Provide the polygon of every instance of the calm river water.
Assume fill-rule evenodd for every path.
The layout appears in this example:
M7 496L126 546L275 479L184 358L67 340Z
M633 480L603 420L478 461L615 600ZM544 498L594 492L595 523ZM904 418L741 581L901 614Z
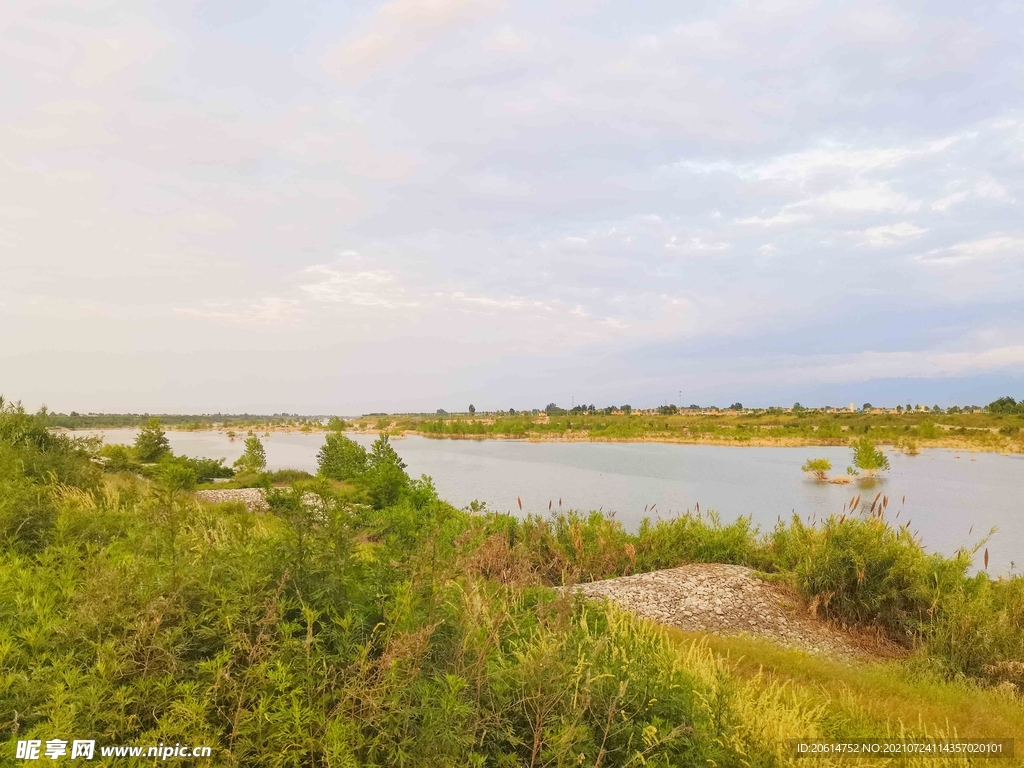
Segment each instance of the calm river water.
M431 475L442 498L462 508L475 499L486 502L491 509L518 513L517 496L522 498L524 511L546 514L549 502L568 508L614 512L627 527L635 527L654 504L654 515L667 517L696 507L717 510L726 522L748 514L763 530L772 528L780 514L784 519L796 512L806 518L837 512L858 492L870 500L879 490L890 496L889 519L901 508L898 523L909 519L929 549L946 553L976 542L993 527L999 529L989 542L991 572L1007 572L1014 561L1024 565L1024 457L930 449L912 457L888 451L892 468L881 481L841 486L813 482L799 470L808 457L829 457L838 473L851 462L851 450L843 447L748 448L648 443L545 443L499 440L440 440L413 436L392 439L411 476ZM263 439L270 469L295 468L316 472L316 452L323 443L324 435L274 432ZM167 432L175 453L234 460L243 452L242 439L230 441L223 432ZM137 433L133 430L103 430L107 442L131 443ZM359 443L369 446L374 436L352 435Z

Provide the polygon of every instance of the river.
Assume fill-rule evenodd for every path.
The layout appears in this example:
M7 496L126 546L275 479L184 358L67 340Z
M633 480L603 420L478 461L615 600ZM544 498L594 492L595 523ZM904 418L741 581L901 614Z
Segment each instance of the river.
M613 512L626 527L634 528L645 514L666 517L697 508L717 510L725 522L748 515L766 531L795 512L806 519L841 512L845 503L860 492L869 502L880 490L890 498L888 517L899 523L909 520L929 549L947 554L978 541L994 526L998 529L987 545L990 551L990 573L1008 572L1015 561L1024 563L1024 456L928 449L913 457L887 450L892 469L879 481L839 485L820 483L805 477L799 468L808 457L828 457L839 474L851 462L852 450L842 447L767 448L649 443L543 442L500 440L448 440L411 436L392 439L411 476L431 475L441 497L461 508L478 499L494 510L519 513L517 498L521 498L524 512L547 514L548 507ZM316 453L323 442L323 434L273 432L263 437L269 469L296 468L316 472ZM175 453L234 461L243 451L243 440L215 431L167 432ZM106 442L131 443L138 432L134 430L101 430ZM368 447L375 436L350 435Z

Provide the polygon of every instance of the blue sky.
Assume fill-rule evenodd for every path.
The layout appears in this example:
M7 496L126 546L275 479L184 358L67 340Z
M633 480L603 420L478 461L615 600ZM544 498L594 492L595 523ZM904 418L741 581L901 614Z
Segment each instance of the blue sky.
M0 296L0 391L32 406L84 410L340 412L543 407L546 402L683 403L985 403L1005 393L1024 398L1024 11L1018 3L671 3L396 0L390 3L210 2L13 2L0 15Z

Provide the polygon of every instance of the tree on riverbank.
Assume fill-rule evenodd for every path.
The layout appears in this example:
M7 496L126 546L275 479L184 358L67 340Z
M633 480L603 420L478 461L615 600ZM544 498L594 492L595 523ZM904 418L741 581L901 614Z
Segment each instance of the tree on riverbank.
M326 436L324 445L319 450L317 456L319 474L332 480L345 481L350 481L363 474L367 467L367 452L362 446L339 432L333 432Z
M244 472L251 472L256 473L264 471L266 467L266 453L261 441L256 435L251 435L245 439L245 450L243 454L234 464L234 466Z
M156 418L151 418L145 424L136 439L134 445L136 457L141 463L155 463L170 452L170 445L165 433L162 429L160 420Z

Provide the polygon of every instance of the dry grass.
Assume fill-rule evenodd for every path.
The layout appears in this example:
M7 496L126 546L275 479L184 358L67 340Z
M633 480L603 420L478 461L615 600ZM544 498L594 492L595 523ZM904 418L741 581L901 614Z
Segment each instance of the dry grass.
M703 643L728 664L734 675L747 680L759 680L761 684L786 684L822 707L824 715L838 722L845 722L853 729L875 733L903 726L919 732L943 732L966 738L1013 738L1024 744L1024 699L1003 689L987 687L964 681L945 682L915 671L914 664L905 662L846 662L811 656L760 639L696 634L670 630L670 637L684 649L696 643Z

